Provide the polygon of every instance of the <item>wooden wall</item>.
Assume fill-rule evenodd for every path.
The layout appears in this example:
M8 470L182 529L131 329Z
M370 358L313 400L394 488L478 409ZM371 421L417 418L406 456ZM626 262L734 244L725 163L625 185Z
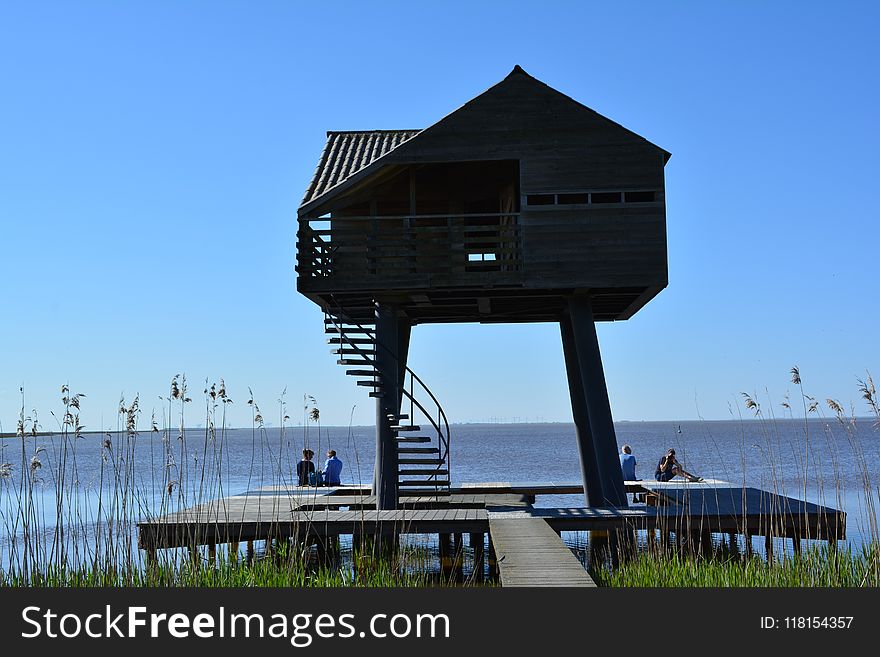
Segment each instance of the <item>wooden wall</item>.
M412 167L418 182L418 166L431 163L506 160L519 161L519 216L522 244L522 269L515 277L528 289L632 288L661 289L667 285L667 262L664 172L667 153L644 139L523 73L515 73L381 159L382 166L364 179L309 210L313 217L331 210L335 216L364 213L379 187L371 186L371 175L381 176L383 171L397 171L393 180L385 182L378 214L406 214L410 197L408 175L400 173ZM570 206L532 206L527 203L528 195L603 191L648 190L655 192L655 201L646 203ZM487 277L462 274L459 278L433 277L431 285L487 285ZM443 207L443 199L433 197L416 212L456 212L456 207ZM426 284L421 276L401 285L408 289ZM468 184L459 179L455 177L455 185Z

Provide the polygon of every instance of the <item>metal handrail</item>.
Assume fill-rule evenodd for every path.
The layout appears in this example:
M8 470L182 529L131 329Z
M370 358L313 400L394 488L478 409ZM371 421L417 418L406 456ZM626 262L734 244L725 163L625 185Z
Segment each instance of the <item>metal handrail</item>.
M404 365L405 374L409 373L411 381L416 381L433 402L438 411L438 420L435 422L432 416L412 392L407 391L405 385L401 384L400 388L404 396L419 409L432 425L438 436L438 443L442 450L440 460L446 463L451 478L450 432L448 419L439 401L430 389L422 380L408 365ZM345 332L331 312L325 312L339 333L341 346L343 340L359 355L368 360L369 353L358 344L350 341ZM374 333L357 322L350 319L347 323L357 327L358 331L368 336L377 347L381 347L400 365L400 360L387 346L379 342ZM334 298L333 301L339 311L340 316L346 314L344 309ZM435 468L438 472L442 467L441 463ZM445 429L445 433L440 426L441 420ZM375 378L380 376L378 370ZM440 475L432 475L429 477L435 477Z

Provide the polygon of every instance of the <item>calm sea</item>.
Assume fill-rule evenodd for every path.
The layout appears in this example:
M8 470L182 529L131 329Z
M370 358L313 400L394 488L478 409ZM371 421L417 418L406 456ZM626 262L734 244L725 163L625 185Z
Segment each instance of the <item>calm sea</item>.
M687 469L702 476L766 489L842 509L848 513L848 541L857 545L871 538L880 487L880 431L870 419L845 424L833 419L760 421L624 422L615 424L618 444L630 443L637 458L637 476L652 480L656 461L672 446ZM317 452L320 467L326 449L334 448L344 463L343 483L370 484L375 450L373 427L320 427L314 426L259 430L244 429L228 430L206 442L205 430L190 429L182 442L175 433L163 444L162 433L140 433L133 442L117 435L84 435L67 455L65 473L66 507L76 506L71 499L83 499L76 512L86 519L92 516L98 491L126 486L139 492L128 506L145 514L156 509L169 482L185 488L188 500L205 499L292 481L291 473L305 443ZM572 424L550 423L546 424L469 424L452 426L452 482L565 482L581 480L574 428ZM23 450L20 439L3 438L0 462L12 464L0 481L0 517L8 539L19 506L22 459L28 469L36 455L34 498L40 501L39 519L44 532L53 527L62 448L59 437L27 438ZM581 496L538 497L538 506L583 506Z

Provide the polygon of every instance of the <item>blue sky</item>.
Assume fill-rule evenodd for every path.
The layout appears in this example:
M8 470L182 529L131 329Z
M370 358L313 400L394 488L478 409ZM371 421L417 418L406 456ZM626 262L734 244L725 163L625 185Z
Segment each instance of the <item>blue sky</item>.
M114 425L117 400L138 393L147 416L176 373L186 373L197 400L206 380L224 378L233 400L232 423L246 422L248 386L268 413L285 388L292 409L313 394L327 423L372 421L372 401L343 374L324 342L321 312L294 290L295 211L320 155L326 129L424 128L504 77L515 65L672 152L667 169L669 287L631 320L598 327L615 420L726 418L742 409L740 392L757 393L779 413L793 364L800 367L807 392L865 410L855 383L868 369L879 373L877 338L878 159L878 10L874 3L533 2L33 2L0 4L0 305L0 421L5 432L15 430L21 386L47 429L63 382L85 395L83 417L88 428ZM571 420L558 328L552 325L416 327L410 363L438 394L452 420Z

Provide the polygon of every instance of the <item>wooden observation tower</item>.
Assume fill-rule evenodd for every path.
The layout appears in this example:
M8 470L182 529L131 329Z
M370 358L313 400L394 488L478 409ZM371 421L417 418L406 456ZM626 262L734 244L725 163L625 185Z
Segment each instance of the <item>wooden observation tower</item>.
M298 211L298 290L325 310L325 330L341 365L376 399L376 461L373 487L379 509L396 509L400 495L448 495L450 479L448 422L437 400L406 364L412 326L425 323L478 322L559 322L587 505L625 507L627 502L594 322L628 319L668 284L664 176L668 152L516 68L500 82L426 129L330 132L314 176Z

